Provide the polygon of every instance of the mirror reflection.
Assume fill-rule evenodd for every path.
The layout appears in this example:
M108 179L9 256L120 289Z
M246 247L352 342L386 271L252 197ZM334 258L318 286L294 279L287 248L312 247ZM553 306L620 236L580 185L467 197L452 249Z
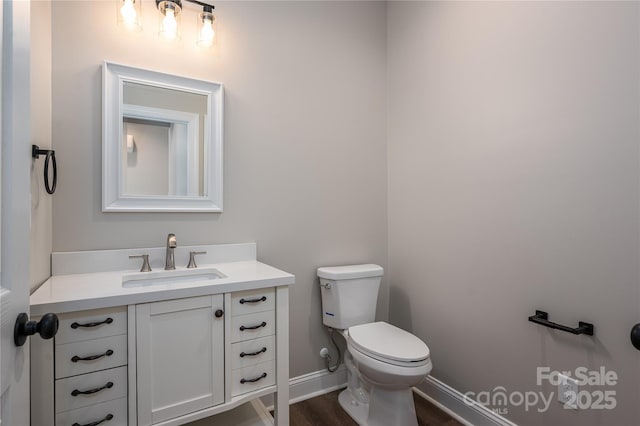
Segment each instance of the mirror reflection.
M208 99L206 95L128 81L123 81L122 125L122 186L123 195L132 196L203 196L205 184L205 137L208 132L206 125Z

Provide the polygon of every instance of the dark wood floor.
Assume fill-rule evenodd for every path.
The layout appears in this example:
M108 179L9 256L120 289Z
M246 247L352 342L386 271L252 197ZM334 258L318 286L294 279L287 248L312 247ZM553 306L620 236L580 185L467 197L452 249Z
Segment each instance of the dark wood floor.
M340 406L338 400L338 395L340 391L336 391L291 405L290 410L290 424L293 426L358 426ZM419 426L462 426L460 423L442 411L426 400L414 394L414 398ZM391 426L402 426L400 425L388 425Z

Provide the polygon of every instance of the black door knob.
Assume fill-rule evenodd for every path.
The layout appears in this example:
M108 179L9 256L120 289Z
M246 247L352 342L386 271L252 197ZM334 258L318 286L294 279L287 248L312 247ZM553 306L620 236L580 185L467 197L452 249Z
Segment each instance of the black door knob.
M214 315L215 315L216 318L219 318L223 316L224 315L224 311L220 309L216 310Z
M632 344L636 349L640 350L640 323L636 324L632 327L630 337Z
M24 345L27 337L37 333L44 339L50 339L57 333L59 324L58 317L52 313L45 314L39 322L33 321L29 321L26 313L19 314L14 327L14 342L17 347Z

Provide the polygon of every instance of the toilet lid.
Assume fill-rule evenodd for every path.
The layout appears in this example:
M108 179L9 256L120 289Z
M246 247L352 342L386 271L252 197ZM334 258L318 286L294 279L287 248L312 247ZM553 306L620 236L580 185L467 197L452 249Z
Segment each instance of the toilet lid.
M403 362L414 362L426 360L430 355L429 347L422 340L410 333L385 322L376 322L354 326L348 329L348 334L352 344L361 352L370 354L376 357Z

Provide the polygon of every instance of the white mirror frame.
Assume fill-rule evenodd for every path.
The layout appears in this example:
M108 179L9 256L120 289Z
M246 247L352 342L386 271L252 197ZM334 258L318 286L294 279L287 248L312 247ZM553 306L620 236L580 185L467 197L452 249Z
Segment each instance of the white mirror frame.
M222 212L223 146L223 85L218 83L188 78L111 63L103 62L103 113L102 158L102 212ZM128 116L132 112L123 105L123 86L125 81L199 94L207 97L207 115L205 119L204 166L204 196L181 196L169 195L165 196L123 195L124 183L122 179L123 137L123 116Z

